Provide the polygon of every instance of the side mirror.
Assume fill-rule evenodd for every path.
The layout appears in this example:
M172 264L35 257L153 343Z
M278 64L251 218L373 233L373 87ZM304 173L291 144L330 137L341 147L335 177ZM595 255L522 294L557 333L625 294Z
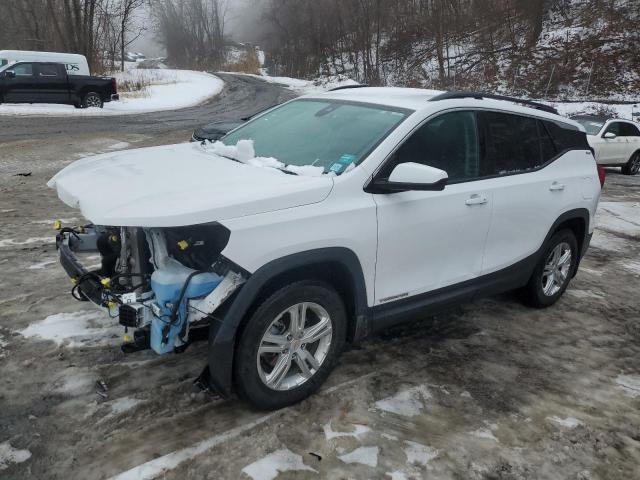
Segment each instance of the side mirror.
M7 70L4 75L7 78L15 78L16 76L15 71L11 70Z
M448 177L447 172L433 167L411 162L398 164L393 170L388 179L379 179L374 181L369 190L373 193L390 193L408 191L440 191L444 190Z
M611 132L608 132L603 135L603 138L608 139L613 139L617 138L617 135L615 133Z

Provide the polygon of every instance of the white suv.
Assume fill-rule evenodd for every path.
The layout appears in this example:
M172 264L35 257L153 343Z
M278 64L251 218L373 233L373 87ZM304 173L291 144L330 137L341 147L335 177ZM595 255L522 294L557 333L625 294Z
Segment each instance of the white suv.
M604 166L617 166L622 167L622 172L627 175L637 175L640 171L640 126L635 122L627 120L588 115L572 117L572 119L583 125L586 131L589 144L593 149L597 163Z
M209 329L208 381L220 394L227 395L234 391L261 408L276 408L299 401L317 389L328 376L345 345L398 322L427 315L458 302L519 288L532 306L549 307L563 294L588 246L601 187L596 164L582 127L549 111L550 107L488 95L391 88L352 88L299 98L263 113L214 143L191 143L106 154L80 160L63 169L49 183L65 203L80 210L92 225L60 229L57 239L62 264L74 281L73 296L107 307L134 334L128 350L150 347L159 353L183 350L202 325ZM81 265L78 253L97 249L102 256L102 268L91 272Z

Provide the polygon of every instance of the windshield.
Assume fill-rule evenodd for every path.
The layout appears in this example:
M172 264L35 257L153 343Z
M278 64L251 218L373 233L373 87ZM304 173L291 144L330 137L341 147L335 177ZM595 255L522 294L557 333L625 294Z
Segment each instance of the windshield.
M273 157L286 165L323 167L325 173L332 172L339 174L363 160L411 111L377 105L330 100L300 99L273 109L242 126L223 138L222 142L230 147L242 140L253 140L256 157Z
M604 121L595 120L591 119L582 119L574 118L574 120L584 126L586 131L587 135L597 135L603 127L605 123Z

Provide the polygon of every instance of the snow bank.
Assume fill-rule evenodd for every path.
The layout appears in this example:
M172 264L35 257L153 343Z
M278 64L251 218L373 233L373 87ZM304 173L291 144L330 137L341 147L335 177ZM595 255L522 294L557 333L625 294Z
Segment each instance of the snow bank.
M120 101L106 103L103 108L77 109L71 105L41 104L0 104L0 115L55 116L107 116L114 115L135 114L184 108L195 106L200 104L220 93L224 85L223 81L210 73L184 70L158 69L132 69L114 75L120 81L135 81L136 76L144 77L152 84L141 92L126 92L120 93Z
M286 165L273 157L255 157L254 140L239 140L236 145L226 145L219 141L211 143L203 143L203 150L225 157L234 159L245 164L260 167L273 168L288 171L303 176L320 176L324 174L324 168L309 165L305 166Z

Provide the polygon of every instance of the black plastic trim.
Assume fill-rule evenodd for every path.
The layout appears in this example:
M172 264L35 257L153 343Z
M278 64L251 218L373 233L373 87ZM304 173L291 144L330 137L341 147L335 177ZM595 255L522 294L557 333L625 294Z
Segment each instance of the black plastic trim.
M541 103L529 100L506 96L480 92L464 91L454 91L443 93L432 98L428 101L437 101L453 99L472 98L480 100L484 99L488 99L513 102L539 110L554 114L559 115L558 111L554 108Z
M396 193L410 191L444 191L448 179L443 179L435 183L430 184L416 183L394 182L390 181L387 179L380 178L375 180L365 187L364 192L375 194Z
M330 92L344 90L351 89L368 87L370 85L366 84L358 84L356 85L345 85L336 87L329 90L328 91Z

